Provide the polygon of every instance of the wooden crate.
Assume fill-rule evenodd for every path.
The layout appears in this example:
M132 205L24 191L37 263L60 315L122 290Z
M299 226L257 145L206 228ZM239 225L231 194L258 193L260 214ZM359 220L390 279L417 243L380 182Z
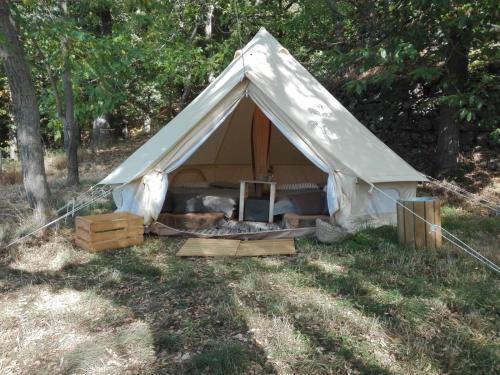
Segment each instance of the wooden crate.
M144 223L144 219L139 216L124 212L117 212L115 213L98 215L82 216L76 217L74 238L76 245L92 252L126 247L143 243Z
M431 226L413 214L414 213L423 218L428 222L439 226L441 225L440 206L440 200L428 197L418 197L410 200L401 200L399 201L405 208L399 205L397 207L398 237L400 243L412 246L416 248L424 248L433 249L440 248L442 244L441 230L438 226L434 232Z

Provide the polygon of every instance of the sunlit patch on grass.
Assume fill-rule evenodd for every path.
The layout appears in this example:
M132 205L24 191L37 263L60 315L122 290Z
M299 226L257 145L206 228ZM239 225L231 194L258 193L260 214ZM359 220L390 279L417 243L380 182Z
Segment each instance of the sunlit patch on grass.
M307 338L296 331L291 321L288 317L268 316L260 314L256 314L249 311L246 315L246 318L249 330L252 334L256 344L264 349L270 361L278 368L289 371L291 365L298 363L305 359L312 350Z
M10 266L13 269L31 272L58 271L69 265L78 264L88 261L91 257L89 253L75 249L69 241L61 235L53 236L53 241L42 243L41 246L23 246L19 248L12 254L14 259Z
M16 372L20 365L29 373L35 373L43 361L45 371L52 373L120 374L128 370L147 372L149 367L154 361L153 339L148 325L138 320L130 321L130 312L125 309L113 306L110 302L91 292L81 292L70 289L55 291L45 287L31 286L19 290L15 293L1 298L0 327L2 338L0 345L0 369L2 373ZM117 330L102 329L109 325L110 319L114 322L122 322Z
M319 269L323 272L331 274L341 275L345 275L347 272L347 267L344 265L338 264L327 260L321 259L315 259L308 262Z
M498 373L498 281L495 275L470 258L446 245L440 250L416 250L398 245L395 227L365 229L348 240L332 245L321 244L312 238L296 240L297 255L290 257L183 259L174 257L183 240L146 237L144 245L93 254L76 249L58 233L48 241L36 240L2 254L0 266L0 373L117 373L268 374L397 374L401 373L430 374ZM485 251L493 258L498 255L499 218L477 218L449 209L443 219L469 243Z

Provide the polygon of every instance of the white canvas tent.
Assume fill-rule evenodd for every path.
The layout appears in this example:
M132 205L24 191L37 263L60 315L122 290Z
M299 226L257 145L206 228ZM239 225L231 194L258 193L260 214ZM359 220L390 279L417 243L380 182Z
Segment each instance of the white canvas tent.
M369 188L372 182L395 198L409 198L415 196L416 182L426 180L425 176L414 169L396 154L365 127L344 107L275 39L263 27L252 40L241 50L236 53L235 58L223 72L196 98L188 106L104 179L99 184L116 185L113 195L117 209L143 215L147 224L157 218L164 202L170 179L178 170L195 165L216 180L221 174L238 180L246 177L249 166L248 131L254 105L258 106L272 123L271 158L283 180L293 180L291 175L298 173L307 180L318 178L318 172L326 181L328 210L340 225L351 229L363 222L384 223L395 222L396 203Z

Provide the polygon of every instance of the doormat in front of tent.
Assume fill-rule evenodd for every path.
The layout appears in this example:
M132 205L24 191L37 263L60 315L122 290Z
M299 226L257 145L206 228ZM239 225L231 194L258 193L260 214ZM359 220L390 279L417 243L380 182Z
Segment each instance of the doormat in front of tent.
M284 239L262 240L245 241L224 239L215 239L189 238L177 253L176 256L183 257L202 257L225 256L261 256L284 255L291 255L295 254L295 248L293 239Z

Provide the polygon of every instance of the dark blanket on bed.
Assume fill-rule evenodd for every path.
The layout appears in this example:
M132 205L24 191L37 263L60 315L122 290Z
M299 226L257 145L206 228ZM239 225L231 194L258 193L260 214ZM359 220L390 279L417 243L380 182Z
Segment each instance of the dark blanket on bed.
M293 205L295 209L294 213L301 215L328 215L328 210L326 198L326 193L322 191L308 191L306 192L295 192L287 196L287 199L289 199Z
M193 188L174 188L168 192L162 211L176 214L191 213L222 212L228 218L233 217L235 211L239 202L239 189ZM323 215L328 212L326 200L326 194L320 190L315 191L291 192L277 192L274 213L278 215L290 212L296 213L300 215Z

